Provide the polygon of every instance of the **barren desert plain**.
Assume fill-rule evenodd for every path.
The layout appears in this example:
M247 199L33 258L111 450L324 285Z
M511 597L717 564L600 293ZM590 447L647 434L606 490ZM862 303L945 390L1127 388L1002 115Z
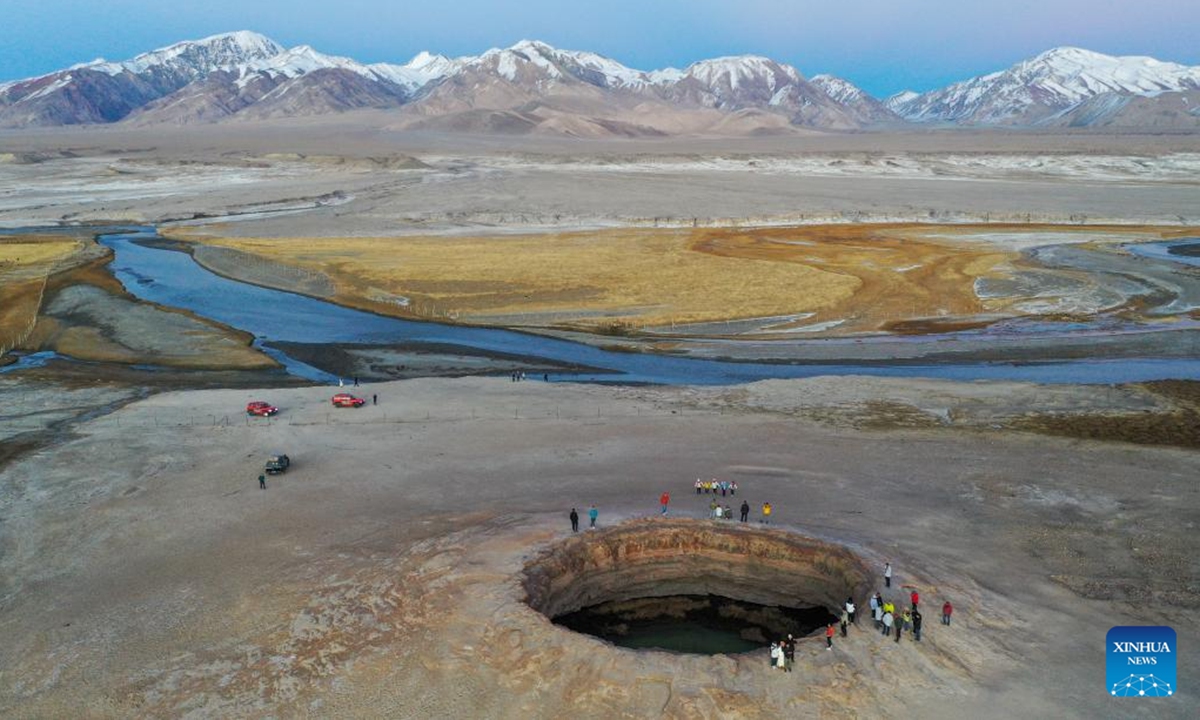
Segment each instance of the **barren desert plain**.
M1191 717L1197 705L1200 487L1200 266L1200 134L942 131L608 141L394 132L365 112L314 119L210 126L0 131L0 444L0 717L983 718ZM599 604L714 595L760 605L835 609L879 591L899 605L916 588L926 609L922 641L886 639L862 618L827 651L822 626L799 640L794 673L769 669L765 638L751 651L696 654L630 648L561 627L552 618ZM1118 702L1105 687L1105 632L1117 625L1168 625L1178 633L1178 693L1152 702ZM752 521L713 520L696 478L736 480ZM258 487L265 459L282 451L293 464ZM339 385L368 401L356 410L330 406ZM280 407L273 418L247 416L252 399ZM956 607L951 627L938 622L944 600ZM584 531L571 533L570 509L583 515Z

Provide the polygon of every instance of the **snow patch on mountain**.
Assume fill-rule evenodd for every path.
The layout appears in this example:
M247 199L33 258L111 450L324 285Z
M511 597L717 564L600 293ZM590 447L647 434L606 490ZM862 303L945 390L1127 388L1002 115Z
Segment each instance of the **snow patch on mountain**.
M283 52L284 48L263 35L248 30L215 35L199 40L181 42L137 56L130 60L115 63L99 60L80 67L113 75L124 73L142 74L154 69L165 68L183 72L197 78L218 70L230 68L245 63L268 59Z
M819 74L809 79L810 83L820 88L833 99L843 104L862 101L869 96L857 86L841 78L826 74Z
M761 56L744 55L715 58L694 63L685 70L685 75L695 78L707 86L715 88L726 82L731 90L737 91L740 85L747 84L758 79L764 80L771 92L776 91L780 85L789 80L794 83L800 82L803 78L796 69Z

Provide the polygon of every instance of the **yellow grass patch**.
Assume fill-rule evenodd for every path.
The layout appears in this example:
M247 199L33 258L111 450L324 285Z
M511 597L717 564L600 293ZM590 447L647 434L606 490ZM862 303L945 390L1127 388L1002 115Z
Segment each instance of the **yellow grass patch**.
M384 303L389 296L407 298L409 310L421 315L483 322L507 318L506 324L550 324L568 322L595 327L621 323L655 325L777 315L818 310L844 301L853 295L861 282L852 275L805 265L751 257L726 257L696 250L693 232L631 230L529 236L473 238L419 238L221 239L205 241L281 262L322 272L334 279L339 299L354 304Z
M975 294L976 279L1009 276L1020 263L1020 252L970 238L973 233L1051 234L1078 230L1059 226L942 226L895 224L667 230L630 229L520 236L352 238L206 238L196 229L181 238L234 249L265 259L258 282L287 287L287 279L273 276L270 266L280 264L322 274L332 280L337 302L391 313L472 322L539 327L566 326L595 330L798 315L802 317L773 323L769 332L783 334L819 323L836 323L838 332L899 328L913 318L968 322L973 315L1004 310L993 302L986 307ZM1080 230L1096 234L1155 233L1155 228L1090 228Z
M84 241L76 237L62 236L14 236L0 238L0 354L22 344L32 332L49 275L70 264L71 260L84 249Z
M18 236L6 237L0 236L0 281L9 281L42 278L55 270L59 264L68 261L84 248L84 241L76 237L64 236Z

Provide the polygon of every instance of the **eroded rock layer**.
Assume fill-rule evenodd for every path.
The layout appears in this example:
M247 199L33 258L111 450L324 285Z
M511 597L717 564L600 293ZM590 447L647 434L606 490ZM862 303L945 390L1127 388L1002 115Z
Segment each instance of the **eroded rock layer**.
M864 602L870 591L869 572L861 560L847 548L792 533L774 532L738 524L725 525L687 520L664 520L660 522L630 524L602 531L580 534L550 548L526 566L524 581L528 605L552 618L606 602L681 595L716 595L766 606L839 608L848 596Z

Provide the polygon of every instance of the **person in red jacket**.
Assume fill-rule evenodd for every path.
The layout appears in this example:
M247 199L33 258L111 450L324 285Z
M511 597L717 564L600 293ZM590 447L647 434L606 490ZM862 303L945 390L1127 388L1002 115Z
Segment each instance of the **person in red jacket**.
M912 608L917 609L919 601L919 595L918 590L914 589L911 594L911 600Z
M945 625L950 625L953 608L949 600L944 603L942 610L942 623Z
M664 517L668 512L668 508L670 497L668 492L663 492L660 498L661 509L661 513Z
M833 639L835 632L835 626L833 623L829 623L826 630L827 650L832 650Z

